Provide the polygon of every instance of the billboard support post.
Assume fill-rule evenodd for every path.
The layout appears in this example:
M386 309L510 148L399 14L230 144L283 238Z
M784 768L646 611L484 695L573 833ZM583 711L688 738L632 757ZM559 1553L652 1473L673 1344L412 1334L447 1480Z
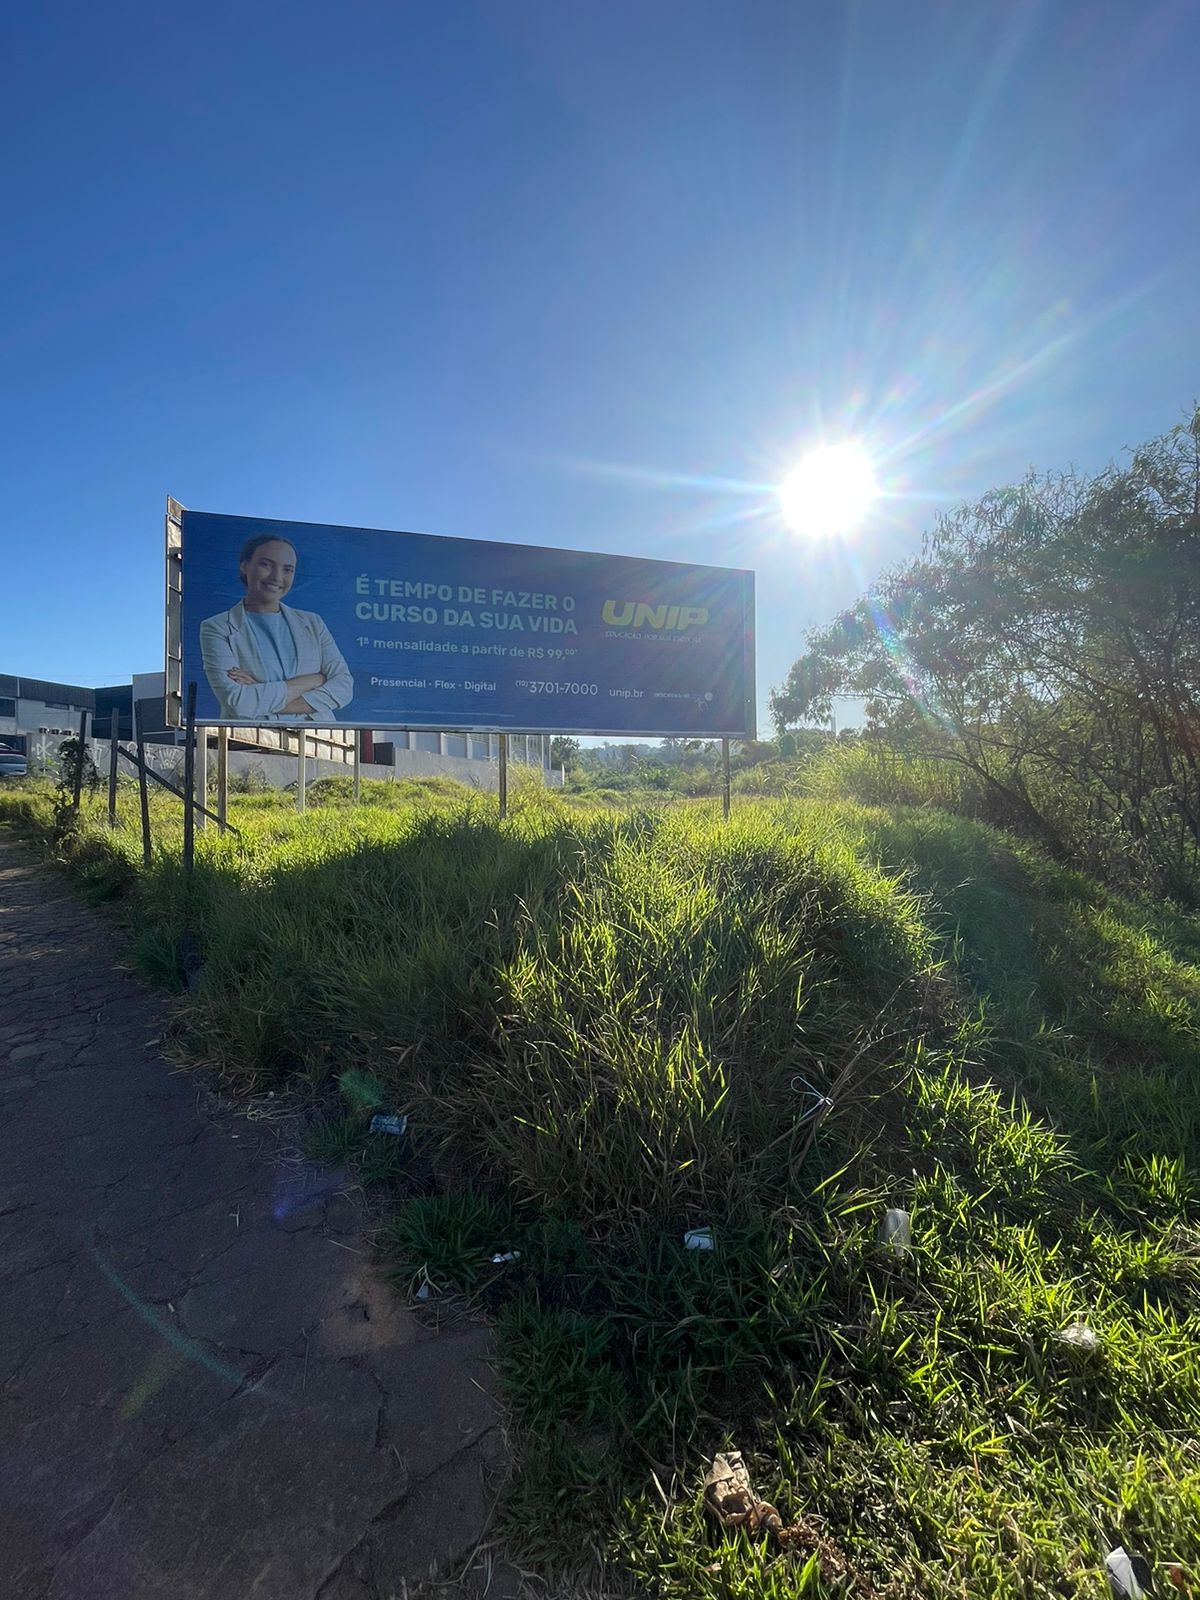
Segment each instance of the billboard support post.
M228 808L229 752L228 740L229 731L225 726L218 729L217 740L217 815L220 832L224 832L227 824Z
M727 737L721 740L722 750L723 802L723 814L724 820L728 821L731 807L730 749L730 741Z
M110 721L110 740L108 786L108 819L109 827L115 829L118 823L117 808L117 748L120 735L120 716L119 709L113 708Z
M360 803L361 797L361 772L363 739L362 730L355 730L354 737L353 762L353 800L356 805Z
M302 727L298 732L297 805L297 811L301 813L305 812L306 806L307 754L307 737L305 731Z
M140 813L144 867L149 870L152 862L152 855L148 789L146 774L145 747L140 727L137 736L137 746Z
M194 871L194 815L195 793L195 719L196 685L194 681L187 684L186 699L184 762L183 866L186 879L190 880Z
M197 787L202 805L197 821L197 826L201 832L206 832L208 792L208 774L209 770L208 753L208 727L199 727L197 731Z
M508 734L502 731L498 737L498 773L499 817L501 821L505 821L507 814L508 768Z
M78 752L74 776L73 809L77 815L81 805L83 770L86 757L86 741L88 713L85 708L81 713L78 740Z

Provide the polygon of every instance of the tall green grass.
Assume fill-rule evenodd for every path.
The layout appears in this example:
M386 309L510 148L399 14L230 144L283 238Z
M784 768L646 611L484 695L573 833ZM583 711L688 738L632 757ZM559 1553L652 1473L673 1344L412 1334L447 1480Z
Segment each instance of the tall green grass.
M1102 1557L1118 1541L1161 1561L1200 1564L1200 1169L1200 930L1195 921L1114 895L998 832L933 809L873 808L830 797L738 804L728 825L704 802L636 813L572 806L529 786L500 826L493 798L419 789L402 806L353 809L335 792L301 819L267 796L237 805L242 838L202 836L193 886L184 885L170 827L146 873L131 829L109 834L94 815L58 843L95 893L124 893L137 905L137 951L148 970L177 983L182 934L198 939L203 967L178 1004L181 1049L245 1088L283 1079L377 1083L435 1154L425 1192L399 1208L384 1233L385 1256L400 1283L474 1293L497 1314L518 1457L502 1515L514 1554L532 1563L605 1569L609 1586L666 1597L855 1594L1001 1597L1105 1594ZM711 1526L698 1493L707 1454L731 1440L745 1451L761 1493L810 1531L808 1561ZM318 1132L333 1160L362 1151L361 1109ZM46 831L46 800L17 790L0 795L0 813ZM887 1206L911 1212L913 1249L895 1255L878 1238ZM686 1250L683 1234L711 1227L713 1251ZM1095 1349L1060 1337L1081 1320L1096 1332Z

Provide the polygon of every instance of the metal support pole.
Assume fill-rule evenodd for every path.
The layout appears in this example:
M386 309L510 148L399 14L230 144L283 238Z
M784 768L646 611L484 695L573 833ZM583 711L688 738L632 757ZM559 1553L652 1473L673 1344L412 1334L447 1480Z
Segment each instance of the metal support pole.
M354 734L353 775L353 800L356 805L360 803L361 795L361 778L362 756L363 734L361 729L355 729Z
M223 834L227 826L228 808L229 758L229 729L223 726L218 729L217 741L217 814L220 830Z
M731 795L730 762L730 742L728 738L723 738L721 742L722 746L723 802L723 819L728 820L730 815Z
M148 779L182 800L187 800L184 790L157 773L151 765L146 764L144 770ZM137 753L122 746L120 752L135 770L138 765ZM227 822L227 830L240 838L240 830ZM209 810L209 819L215 822L220 820ZM194 801L195 809L201 809L199 801Z
M146 776L144 740L139 727L137 739L139 796L144 865L148 870L152 863L152 856L148 790L148 785Z
M208 727L202 727L197 730L197 754L198 758L197 787L202 806L207 808L208 794ZM201 810L198 819L198 828L202 833L206 830L207 819L205 810Z
M298 734L299 743L298 750L297 789L297 810L301 813L306 811L307 751L307 737L304 729L299 729Z
M80 809L84 763L86 758L86 738L88 713L86 709L81 712L78 741L78 757L74 777L73 809L77 814Z
M120 736L120 711L115 707L111 714L108 789L108 821L110 828L116 828L118 822L117 809L117 766L118 752L117 748Z
M183 868L186 877L190 879L194 870L194 819L195 787L195 715L196 685L194 681L187 685L186 702L184 757L184 785Z
M501 732L498 737L499 812L500 821L505 820L507 815L508 773L508 734Z

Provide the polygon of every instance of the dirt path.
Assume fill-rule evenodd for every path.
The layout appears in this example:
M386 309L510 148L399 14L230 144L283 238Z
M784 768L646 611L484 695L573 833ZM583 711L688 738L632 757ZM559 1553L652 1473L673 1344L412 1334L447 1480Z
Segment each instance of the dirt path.
M171 1071L155 1053L165 1016L161 1001L114 966L110 922L80 905L73 889L0 832L0 1547L8 1600L381 1600L404 1591L404 1580L469 1553L486 1525L500 1443L482 1329L432 1334L371 1277L356 1199L278 1161L256 1125L237 1113L202 1110L196 1079Z

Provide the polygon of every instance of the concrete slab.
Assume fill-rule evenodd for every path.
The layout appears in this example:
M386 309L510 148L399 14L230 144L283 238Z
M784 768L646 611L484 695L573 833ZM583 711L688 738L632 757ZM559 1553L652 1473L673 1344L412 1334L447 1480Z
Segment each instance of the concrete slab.
M485 1534L504 1460L485 1329L466 1324L442 1335L429 1330L373 1275L361 1201L338 1174L320 1173L277 1147L261 1125L222 1108L157 1054L168 1008L114 964L115 924L80 905L70 885L0 833L0 1452L0 1535L7 1600L386 1600L475 1550Z

